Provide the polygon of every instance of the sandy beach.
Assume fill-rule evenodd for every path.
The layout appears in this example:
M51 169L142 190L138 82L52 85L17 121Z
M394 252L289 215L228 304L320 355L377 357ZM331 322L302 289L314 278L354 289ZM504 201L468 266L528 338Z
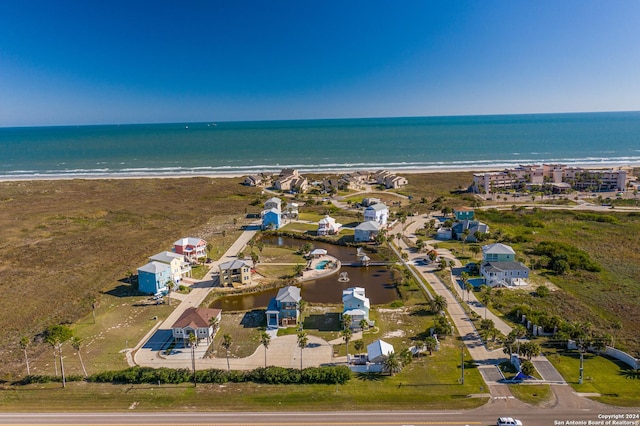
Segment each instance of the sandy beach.
M186 173L178 174L174 173L164 174L135 174L119 173L117 174L98 174L76 175L71 176L63 174L40 176L0 176L0 182L19 181L51 180L114 179L134 180L135 179L171 179L194 178L227 179L232 178L241 178L249 174L231 173L217 173L213 174L209 173ZM416 169L398 169L388 168L390 172L401 176L405 175L422 174L447 173L481 173L503 171L505 167L473 167L472 169L457 167L448 167L444 166L440 168ZM640 163L630 163L625 165L602 163L595 165L591 163L586 163L582 164L572 164L571 167L580 167L590 169L613 169L623 167L640 168ZM312 173L307 173L302 169L300 174L307 174L311 176L331 176L344 174L357 171L362 169L347 170L343 169L337 170L328 170L324 172L313 171ZM371 173L377 170L366 170ZM256 171L255 175L261 172Z

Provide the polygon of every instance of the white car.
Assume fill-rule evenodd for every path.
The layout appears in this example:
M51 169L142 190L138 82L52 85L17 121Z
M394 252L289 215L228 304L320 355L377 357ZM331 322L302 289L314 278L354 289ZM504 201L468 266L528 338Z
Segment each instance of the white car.
M497 426L522 426L522 422L520 420L509 417L499 417L497 421Z

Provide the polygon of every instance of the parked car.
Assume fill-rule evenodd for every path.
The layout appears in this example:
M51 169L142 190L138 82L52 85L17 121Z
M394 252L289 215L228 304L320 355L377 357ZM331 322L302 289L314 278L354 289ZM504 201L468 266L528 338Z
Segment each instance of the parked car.
M513 417L499 417L497 421L497 426L522 426L522 422L520 420L512 418Z

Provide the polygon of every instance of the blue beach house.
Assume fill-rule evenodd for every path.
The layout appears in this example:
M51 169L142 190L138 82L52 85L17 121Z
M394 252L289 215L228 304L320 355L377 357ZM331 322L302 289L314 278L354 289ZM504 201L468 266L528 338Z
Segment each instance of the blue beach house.
M138 286L140 292L148 294L168 293L167 282L172 279L171 268L168 264L152 261L138 269Z
M300 292L300 288L293 286L287 286L279 290L275 298L272 298L266 311L267 323L267 328L277 328L281 326L285 327L289 326L296 325L299 319L299 306L301 299Z
M281 226L281 210L274 208L270 208L272 209L262 211L262 230L268 229L278 230Z
M359 328L362 320L369 321L370 301L365 295L365 289L360 287L352 287L343 291L342 296L343 306L344 304L342 315L349 315L352 320L351 328Z

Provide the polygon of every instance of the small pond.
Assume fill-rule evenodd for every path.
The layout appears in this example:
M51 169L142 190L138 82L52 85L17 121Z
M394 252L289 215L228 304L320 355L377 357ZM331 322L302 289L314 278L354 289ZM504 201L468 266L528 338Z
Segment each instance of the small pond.
M350 265L357 261L357 251L355 247L346 247L311 241L315 248L327 249L328 254L339 259L343 265L339 272L346 272L349 279L349 282L339 282L340 273L336 273L326 277L301 283L301 295L303 300L312 303L341 303L342 291L348 288L357 286L365 288L366 294L372 305L386 304L396 300L397 296L395 288L391 283L391 275L385 266L375 266L363 267ZM210 307L222 309L226 311L248 310L256 308L266 308L271 298L276 296L278 289L273 289L256 293L234 296L230 296L214 301ZM283 237L271 237L261 239L265 244L296 248L302 246L306 241ZM367 254L375 261L375 255Z

